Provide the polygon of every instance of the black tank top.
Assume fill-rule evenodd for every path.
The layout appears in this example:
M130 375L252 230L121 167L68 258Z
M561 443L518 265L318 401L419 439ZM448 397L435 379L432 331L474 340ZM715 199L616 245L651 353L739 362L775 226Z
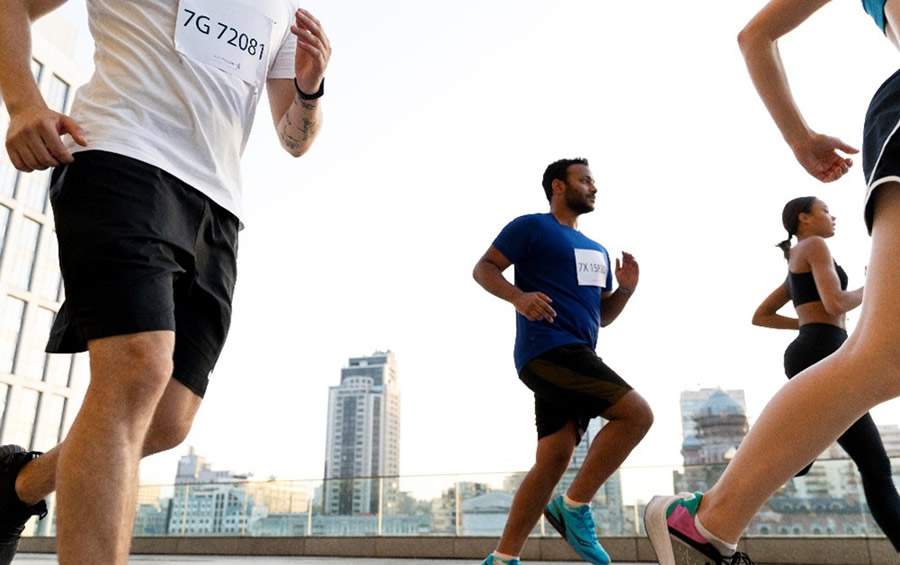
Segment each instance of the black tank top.
M821 297L816 286L814 276L812 272L798 273L789 272L787 282L791 298L795 307L804 304L812 302L821 301ZM841 266L835 262L834 265L840 281L841 289L846 291L849 281L848 276Z

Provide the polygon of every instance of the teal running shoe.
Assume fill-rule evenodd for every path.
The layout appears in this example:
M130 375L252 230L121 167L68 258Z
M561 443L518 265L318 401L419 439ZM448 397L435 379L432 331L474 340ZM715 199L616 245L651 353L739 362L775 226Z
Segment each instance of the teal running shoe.
M576 509L569 509L565 504L562 496L558 496L549 503L544 511L544 515L548 521L560 534L582 559L596 565L607 565L611 562L608 554L598 541L595 524L588 505L581 506Z
M494 557L493 554L489 554L486 558L482 563L482 565L500 565L501 563L505 563L509 565L521 565L521 561L518 559L514 559L507 562L504 562Z

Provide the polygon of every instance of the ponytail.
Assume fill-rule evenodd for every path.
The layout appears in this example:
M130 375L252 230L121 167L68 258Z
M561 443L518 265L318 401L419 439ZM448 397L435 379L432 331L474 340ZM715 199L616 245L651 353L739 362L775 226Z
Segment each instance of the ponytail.
M797 234L799 227L799 216L803 213L810 213L817 198L811 196L794 198L785 205L782 214L782 225L789 235L787 239L775 245L781 249L786 260L789 260L790 255L791 243L793 236Z
M791 244L791 235L789 235L789 238L777 244L776 243L776 247L780 248L784 255L785 260L789 260L790 256Z

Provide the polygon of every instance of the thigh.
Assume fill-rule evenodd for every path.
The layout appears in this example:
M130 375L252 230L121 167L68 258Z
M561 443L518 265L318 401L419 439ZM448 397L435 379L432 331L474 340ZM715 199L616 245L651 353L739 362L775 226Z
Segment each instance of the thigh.
M864 400L866 406L870 407L900 395L900 350L896 347L900 339L900 300L896 300L900 292L900 192L900 183L890 182L879 187L874 195L874 224L872 232L872 248L860 320L846 348L871 368L876 376L859 384L853 395Z

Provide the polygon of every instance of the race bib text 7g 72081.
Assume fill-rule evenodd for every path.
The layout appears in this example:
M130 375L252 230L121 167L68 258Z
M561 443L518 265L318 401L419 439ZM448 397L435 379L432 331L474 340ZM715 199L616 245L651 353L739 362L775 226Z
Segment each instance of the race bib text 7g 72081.
M180 0L175 33L175 46L178 52L198 62L214 66L257 87L261 86L266 76L271 47L269 43L274 22L264 13L248 5L230 0L218 0L211 2L200 0Z

